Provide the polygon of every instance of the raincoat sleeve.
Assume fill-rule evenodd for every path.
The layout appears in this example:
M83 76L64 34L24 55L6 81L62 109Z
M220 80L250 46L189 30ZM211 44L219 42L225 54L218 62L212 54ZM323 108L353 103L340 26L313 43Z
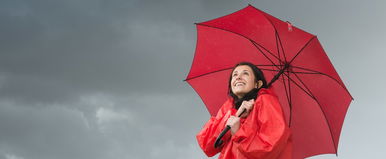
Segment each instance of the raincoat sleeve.
M263 94L259 96L255 103L254 108L239 129L232 137L233 146L234 152L239 153L243 156L250 158L269 159L273 159L277 158L287 143L288 138L289 140L290 131L285 121L282 109L278 100L277 97L269 94Z
M218 112L216 116L217 117L211 117L204 126L201 130L196 136L199 145L208 157L211 157L215 155L222 150L222 145L218 148L214 148L214 144L217 138L224 128L225 128L227 120L230 116L230 115L235 113L237 111L227 107L227 103L225 103ZM229 131L228 134L227 132L223 137L223 145L226 145L230 140L231 136Z

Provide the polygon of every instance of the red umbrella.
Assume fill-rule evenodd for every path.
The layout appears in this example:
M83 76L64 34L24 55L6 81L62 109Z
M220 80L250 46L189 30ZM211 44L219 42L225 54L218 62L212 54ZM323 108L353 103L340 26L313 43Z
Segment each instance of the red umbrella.
M211 115L215 115L227 97L227 84L232 67L239 62L246 61L253 63L263 71L268 81L280 72L278 79L271 85L278 96L287 120L292 130L293 148L293 158L297 159L327 153L336 154L343 121L352 98L323 49L316 36L295 27L288 22L284 22L250 5L245 8L234 13L209 21L196 24L198 33L196 50L191 69L186 80L195 90L202 99Z

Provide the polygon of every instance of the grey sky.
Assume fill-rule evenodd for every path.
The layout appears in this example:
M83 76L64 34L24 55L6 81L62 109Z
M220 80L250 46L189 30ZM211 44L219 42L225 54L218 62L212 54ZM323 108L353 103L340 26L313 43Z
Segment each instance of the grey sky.
M386 21L386 2L381 0L360 1L344 0L339 1L329 0L295 0L291 1L279 0L251 1L223 0L108 0L68 0L64 1L52 0L0 0L0 159L151 159L189 159L206 158L196 143L195 136L209 116L204 104L187 83L182 82L189 70L192 60L196 43L196 32L194 23L209 20L231 13L244 7L249 3L262 10L305 30L317 35L332 62L354 98L346 117L340 141L338 159L382 159L385 143L386 100L384 91L386 87L385 63ZM322 155L312 159L335 159L335 155Z

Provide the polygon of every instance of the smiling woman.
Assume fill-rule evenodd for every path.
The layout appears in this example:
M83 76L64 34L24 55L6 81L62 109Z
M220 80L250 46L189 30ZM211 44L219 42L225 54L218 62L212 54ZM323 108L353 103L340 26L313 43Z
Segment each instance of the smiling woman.
M211 157L220 152L219 159L288 159L292 158L292 143L290 131L285 121L283 112L280 104L276 96L271 89L267 89L267 83L261 70L251 63L247 62L242 62L235 66L231 74L229 81L229 98L222 106L215 117L211 117L200 132L196 136L200 146L207 156ZM224 135L223 139L224 141L222 145L216 148L214 146L215 141L221 132L226 126L230 126L231 132Z
M268 88L267 83L263 73L260 69L251 63L247 62L241 62L235 66L229 79L228 88L229 95L233 98L235 103L236 109L238 109L241 103L236 103L238 102L242 102L245 95L250 92L250 93L255 96L251 97L254 99L256 98L257 88ZM254 93L250 91L255 91Z

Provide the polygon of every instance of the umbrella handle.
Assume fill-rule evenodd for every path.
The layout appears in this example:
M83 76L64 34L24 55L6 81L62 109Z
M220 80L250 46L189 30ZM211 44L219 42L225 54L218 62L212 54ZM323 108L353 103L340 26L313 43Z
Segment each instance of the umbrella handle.
M223 131L222 131L218 137L215 142L214 147L217 148L224 143L223 142L221 139L222 139L222 138L231 128L228 124Z
M232 128L228 125L227 124L224 130L223 130L217 138L215 142L214 147L217 148L223 144L223 143L222 139L221 141L222 137ZM246 112L246 109L243 109L242 113L237 117L239 117L244 113Z

